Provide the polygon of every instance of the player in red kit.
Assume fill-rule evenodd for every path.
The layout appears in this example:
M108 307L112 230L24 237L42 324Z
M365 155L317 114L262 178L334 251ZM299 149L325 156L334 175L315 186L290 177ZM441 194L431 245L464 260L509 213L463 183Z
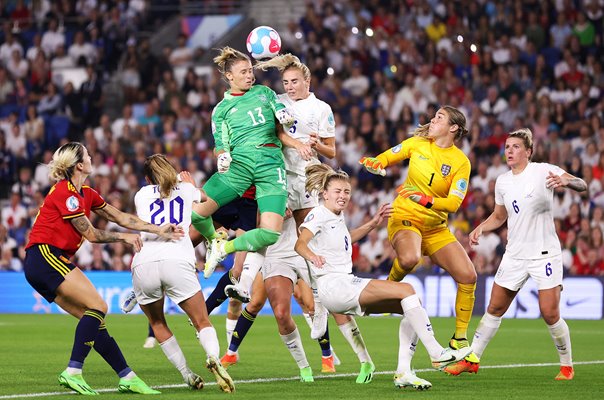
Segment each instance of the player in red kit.
M93 347L116 372L120 378L118 388L122 392L153 394L160 393L150 388L131 370L115 340L109 335L104 321L107 305L90 281L69 259L77 251L84 239L97 243L122 242L132 245L137 252L141 249L142 241L139 233L123 233L104 231L95 228L88 218L91 211L126 228L156 234L163 240L179 239L185 233L175 225L156 226L145 222L133 215L121 212L109 204L93 189L83 184L92 171L91 158L86 148L81 143L71 142L62 146L55 152L49 165L50 177L58 182L51 189L39 211L31 231L24 266L25 276L30 285L48 301L53 302L78 319L72 351L68 367L59 376L59 384L84 395L98 394L85 381L82 376L83 362Z

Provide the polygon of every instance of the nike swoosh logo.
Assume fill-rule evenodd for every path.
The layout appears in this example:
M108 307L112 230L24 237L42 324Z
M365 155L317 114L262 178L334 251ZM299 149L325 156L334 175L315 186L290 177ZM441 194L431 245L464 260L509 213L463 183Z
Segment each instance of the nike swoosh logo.
M455 356L451 356L451 358L447 360L438 361L441 363L448 363L452 362L456 360Z
M582 298L584 299L574 300L576 301L567 300L566 302L566 306L571 307L575 306L579 304L587 302L590 299L586 298Z

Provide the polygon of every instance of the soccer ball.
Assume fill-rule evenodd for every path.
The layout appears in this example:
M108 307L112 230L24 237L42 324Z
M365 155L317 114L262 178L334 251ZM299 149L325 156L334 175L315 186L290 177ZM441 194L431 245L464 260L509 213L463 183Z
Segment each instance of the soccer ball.
M248 51L252 56L253 58L258 60L275 57L281 51L281 39L276 30L268 26L260 26L253 29L249 34L246 41L246 46Z

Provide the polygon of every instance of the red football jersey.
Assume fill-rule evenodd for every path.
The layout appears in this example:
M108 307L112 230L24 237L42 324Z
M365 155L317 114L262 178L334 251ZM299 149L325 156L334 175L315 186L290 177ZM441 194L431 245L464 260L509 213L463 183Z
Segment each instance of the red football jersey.
M56 247L66 252L70 257L74 255L83 241L83 237L71 223L71 219L84 215L89 218L91 210L101 209L107 205L104 199L93 189L88 186L83 186L81 192L77 191L73 184L67 180L62 180L51 188L37 215L30 234L30 238L26 248L36 244L48 244Z

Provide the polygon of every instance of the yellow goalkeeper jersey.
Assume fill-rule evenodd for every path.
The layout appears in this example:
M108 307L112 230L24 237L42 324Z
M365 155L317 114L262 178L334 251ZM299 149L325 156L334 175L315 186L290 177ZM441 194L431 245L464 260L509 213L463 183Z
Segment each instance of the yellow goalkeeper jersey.
M385 167L406 159L410 160L409 171L405 184L417 187L419 191L434 198L433 206L429 209L403 197L397 196L393 203L394 212L391 218L407 219L422 224L424 228L428 228L443 224L447 221L448 213L456 212L463 200L467 192L471 166L470 161L462 151L454 145L448 148L438 147L432 140L421 137L412 137L376 157Z

